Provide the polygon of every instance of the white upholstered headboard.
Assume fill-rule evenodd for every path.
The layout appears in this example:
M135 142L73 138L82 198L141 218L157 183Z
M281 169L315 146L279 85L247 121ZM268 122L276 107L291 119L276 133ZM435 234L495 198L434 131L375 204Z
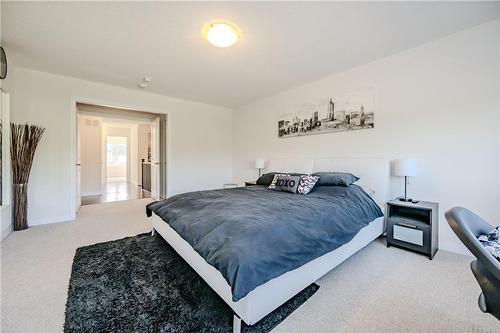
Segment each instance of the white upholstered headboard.
M378 205L384 208L386 201L391 199L390 186L390 161L382 159L318 159L314 161L313 172L327 171L350 172L361 179L356 184L366 186L374 190L373 196Z
M310 173L324 171L350 172L361 179L356 184L366 186L374 190L373 196L378 205L383 209L386 201L391 199L390 172L390 160L378 159L330 158L332 159L304 159L300 160L288 159L281 159L269 160L267 171L284 172Z

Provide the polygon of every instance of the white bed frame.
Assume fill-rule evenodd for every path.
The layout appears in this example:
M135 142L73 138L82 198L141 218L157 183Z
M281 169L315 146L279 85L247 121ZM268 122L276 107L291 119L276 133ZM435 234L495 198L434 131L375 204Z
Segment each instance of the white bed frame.
M336 249L298 268L273 279L256 288L243 298L236 302L232 301L231 288L218 270L209 264L181 237L166 223L159 217L153 213L152 221L153 229L159 233L235 312L233 323L233 333L239 333L241 329L241 319L248 325L253 325L308 286L337 266L381 235L385 229L383 217L378 218L362 229L351 241ZM389 180L390 174L389 161L374 159L323 159L319 160L271 160L267 169L274 171L298 172L309 173L319 171L349 171L361 178L359 182L374 190L373 197L382 209L386 200L390 199L389 186Z

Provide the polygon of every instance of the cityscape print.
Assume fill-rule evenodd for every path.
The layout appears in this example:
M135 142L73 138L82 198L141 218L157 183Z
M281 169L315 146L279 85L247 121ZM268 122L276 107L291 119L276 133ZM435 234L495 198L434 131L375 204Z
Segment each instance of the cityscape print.
M342 97L331 97L298 106L295 111L280 113L278 119L278 137L281 138L345 131L374 128L374 113L373 88L350 92Z

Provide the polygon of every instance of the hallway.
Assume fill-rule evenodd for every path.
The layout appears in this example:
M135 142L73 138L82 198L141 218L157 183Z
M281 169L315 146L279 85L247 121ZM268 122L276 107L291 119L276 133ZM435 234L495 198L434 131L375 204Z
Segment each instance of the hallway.
M81 197L81 202L82 206L87 205L99 204L118 201L122 201L136 199L150 198L152 194L148 191L144 190L140 187L129 182L108 182L103 185L102 195L84 196Z

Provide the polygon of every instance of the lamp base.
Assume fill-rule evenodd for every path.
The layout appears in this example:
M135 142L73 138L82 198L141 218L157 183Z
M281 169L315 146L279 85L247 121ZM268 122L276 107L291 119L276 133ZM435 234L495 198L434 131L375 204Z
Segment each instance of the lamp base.
M409 198L400 197L396 199L400 200L399 201L406 202L415 203L413 204L420 203L418 202L420 201Z

